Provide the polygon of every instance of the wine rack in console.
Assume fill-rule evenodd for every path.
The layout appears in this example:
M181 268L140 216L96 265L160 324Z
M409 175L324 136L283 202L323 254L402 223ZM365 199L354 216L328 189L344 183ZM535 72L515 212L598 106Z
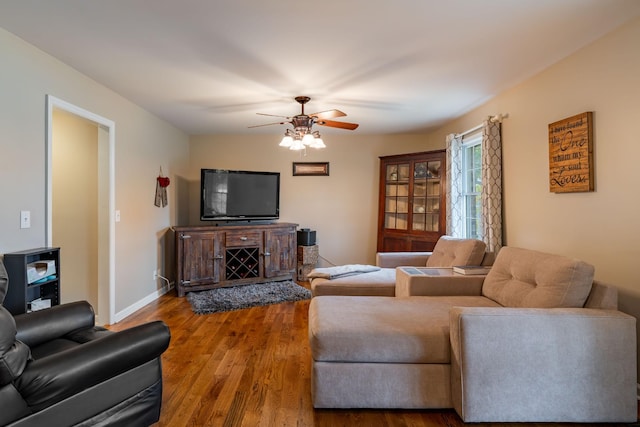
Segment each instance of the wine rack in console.
M235 248L226 250L226 280L233 280L259 277L259 248Z
M176 287L178 296L183 296L188 292L228 286L257 283L278 280L296 280L296 224L286 223L272 223L274 224L174 227L176 234Z

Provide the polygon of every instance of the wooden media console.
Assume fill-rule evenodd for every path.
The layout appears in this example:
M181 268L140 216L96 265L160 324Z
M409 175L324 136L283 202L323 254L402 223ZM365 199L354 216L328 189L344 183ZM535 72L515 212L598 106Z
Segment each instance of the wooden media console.
M296 232L297 224L289 223L273 223L254 225L190 226L174 227L176 250L176 287L178 296L182 297L188 292L222 287L281 280L296 280Z

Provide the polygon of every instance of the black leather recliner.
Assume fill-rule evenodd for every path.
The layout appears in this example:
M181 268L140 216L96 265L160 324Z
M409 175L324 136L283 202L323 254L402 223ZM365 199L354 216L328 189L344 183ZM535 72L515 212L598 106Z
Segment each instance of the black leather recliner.
M13 317L4 307L0 306L0 426L142 426L146 427L159 420L162 394L161 354L169 347L170 335L168 327L161 321L151 322L119 332L114 332L95 326L95 316L91 305L84 301L60 305L47 309ZM4 300L8 285L6 270L0 260L0 305Z

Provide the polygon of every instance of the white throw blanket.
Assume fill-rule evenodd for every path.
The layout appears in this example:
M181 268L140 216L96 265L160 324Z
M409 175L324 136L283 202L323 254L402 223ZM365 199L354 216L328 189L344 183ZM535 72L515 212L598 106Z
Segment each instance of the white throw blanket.
M352 264L348 265L338 266L333 267L319 268L314 269L306 276L310 278L320 278L333 279L365 273L372 272L380 270L380 267L369 265Z

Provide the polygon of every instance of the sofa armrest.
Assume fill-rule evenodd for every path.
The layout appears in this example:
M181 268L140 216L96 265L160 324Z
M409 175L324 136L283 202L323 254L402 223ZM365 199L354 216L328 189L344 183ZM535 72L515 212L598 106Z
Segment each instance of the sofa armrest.
M65 351L30 362L20 377L13 383L34 411L40 410L88 388L143 364L158 357L167 349L170 339L169 328L162 321L155 321L112 334Z
M396 269L396 282L395 297L422 296L478 296L482 295L482 286L486 275L461 275L449 273L441 276L437 275L427 275L421 276L405 274L401 269ZM438 269L434 268L433 270L450 270L452 269Z
M376 254L376 265L383 268L394 268L400 266L418 266L425 267L428 258L433 252L380 252Z
M526 421L549 422L635 422L637 417L636 384L636 319L619 311L611 310L572 308L544 309L456 307L450 311L450 321L452 397L455 409L465 422L515 422Z
M54 306L47 309L24 314L16 315L15 318L17 333L15 338L32 347L40 344L65 335L76 330L92 328L95 323L95 314L90 304L85 301L79 301L66 304Z

